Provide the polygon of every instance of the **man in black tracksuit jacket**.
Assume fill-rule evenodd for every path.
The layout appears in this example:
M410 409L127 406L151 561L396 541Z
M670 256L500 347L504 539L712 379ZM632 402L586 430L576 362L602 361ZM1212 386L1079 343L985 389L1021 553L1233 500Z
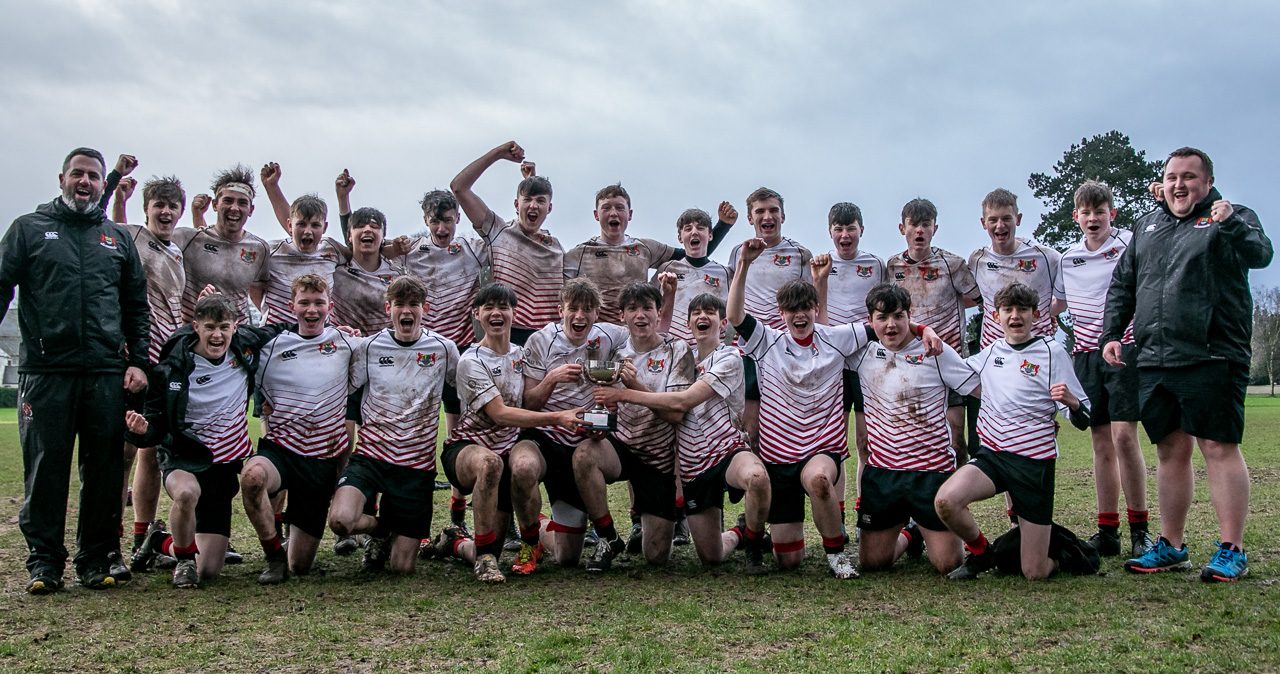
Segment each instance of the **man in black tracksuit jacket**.
M145 276L131 239L123 229L107 220L99 205L106 170L100 152L82 147L67 156L59 179L63 196L14 221L0 242L0 320L7 311L16 286L19 290L19 320L21 336L18 428L23 452L25 492L18 522L28 544L32 594L58 590L68 553L63 543L72 453L78 435L81 488L75 566L81 583L97 589L115 584L107 573L110 555L118 550L121 509L125 391L145 388L149 322Z
M1201 573L1204 580L1234 580L1247 572L1242 545L1244 522L1248 507L1249 476L1240 448L1244 425L1244 402L1251 356L1252 303L1247 271L1269 265L1273 248L1253 210L1224 201L1213 184L1212 163L1204 153L1189 147L1174 151L1165 164L1163 183L1154 188L1161 205L1137 221L1132 240L1117 265L1108 294L1103 330L1104 358L1115 366L1120 364L1120 339L1132 318L1137 351L1136 364L1139 375L1140 418L1150 439L1158 445L1158 479L1162 534L1150 555L1125 562L1129 571L1146 572L1191 568L1182 538L1194 487L1191 461L1194 437L1205 459L1211 498L1221 527L1221 550Z

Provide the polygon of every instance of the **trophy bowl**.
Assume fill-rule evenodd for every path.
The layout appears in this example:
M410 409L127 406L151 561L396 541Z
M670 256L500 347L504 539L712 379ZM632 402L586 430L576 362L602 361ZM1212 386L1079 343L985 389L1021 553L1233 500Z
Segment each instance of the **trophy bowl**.
M587 360L584 364L584 374L590 382L600 385L608 385L614 382L621 365L621 363L613 361L595 360Z
M585 378L592 383L603 386L608 386L616 380L621 363L613 361L595 360L586 360L583 364L583 373ZM584 423L580 426L591 431L598 431L611 432L616 430L617 416L602 405L598 404L582 414Z

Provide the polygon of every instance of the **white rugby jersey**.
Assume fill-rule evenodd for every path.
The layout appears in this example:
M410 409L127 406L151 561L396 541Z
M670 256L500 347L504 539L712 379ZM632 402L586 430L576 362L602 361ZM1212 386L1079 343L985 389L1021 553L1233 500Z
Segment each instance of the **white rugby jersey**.
M1052 300L1066 298L1060 279L1059 270L1062 255L1051 248L1020 240L1014 254L1006 256L997 253L987 246L975 250L969 258L968 265L982 294L984 310L981 333L982 348L1003 337L994 301L995 295L1006 286L1016 282L1029 286L1038 292L1040 317L1032 326L1032 334L1053 339L1058 325L1050 311Z
M788 281L795 279L812 280L809 263L813 256L811 252L791 239L783 237L777 246L764 249L758 258L751 263L744 293L744 309L758 320L775 329L785 330L786 326L780 315L776 297L777 291ZM728 267L736 272L738 260L741 254L742 243L732 249Z
M733 450L746 447L742 419L745 403L745 382L742 358L737 348L722 344L696 364L696 381L702 381L710 386L715 395L687 412L677 430L677 447L682 482L688 483L716 465Z
M1013 348L1002 338L968 359L968 363L981 376L982 390L981 395L982 403L977 422L977 429L983 445L991 450L1013 453L1035 459L1052 459L1058 456L1054 415L1058 409L1067 415L1069 408L1050 399L1050 387L1057 383L1065 383L1070 391L1087 407L1090 402L1075 374L1070 357L1058 342L1042 337L1033 337L1021 350Z
M264 436L285 448L305 457L332 458L344 453L348 444L345 419L349 372L352 352L351 338L332 327L326 327L319 336L306 337L286 330L262 347L256 379L265 404L272 408L267 431Z
M152 364L158 363L160 351L171 335L184 323L182 315L182 298L185 288L185 275L182 252L178 246L171 241L163 241L157 238L145 226L125 224L121 226L129 232L138 252L147 279L147 295L150 312L150 343L148 356Z
M356 452L391 464L430 471L435 471L439 413L444 383L454 383L459 356L456 344L427 329L411 346L400 345L388 329L357 342L351 361L350 382L354 389L364 388L361 404L363 423L359 428Z
M269 279L269 248L266 241L247 231L239 242L230 242L219 235L215 227L210 226L199 230L179 227L173 231L173 241L181 249L186 280L182 300L183 322L190 322L200 291L207 285L211 285L234 302L237 309L237 322L249 323L249 287L255 283L266 283Z
M649 407L619 402L616 438L633 449L640 459L664 473L674 473L676 456L676 427L661 418ZM630 358L637 370L637 380L649 391L662 393L683 390L695 380L695 358L687 343L670 335L662 335L662 341L655 349L636 353L629 340L618 353L618 359Z
M492 279L503 283L516 293L518 303L514 310L513 327L537 330L558 320L559 293L564 283L564 252L559 241L544 229L532 236L526 235L515 220L504 222L491 210L486 217L475 229L489 246L492 263Z
M852 358L849 367L858 371L865 403L865 413L868 435L869 465L891 470L930 471L951 471L955 469L955 457L950 430L946 419L948 388L967 396L979 383L978 376L955 350L946 344L938 357L929 357L921 340L915 338L897 353L878 343L872 343Z
M866 324L856 323L835 326L815 325L811 344L803 345L795 342L787 331L775 329L757 322L743 345L743 353L755 360L760 396L759 427L760 458L767 463L796 463L820 452L829 452L847 458L847 418L843 406L843 370L846 359L869 342Z
M595 323L583 346L575 346L570 343L560 323L551 323L531 335L525 344L524 365L525 375L537 381L543 380L548 372L563 364L584 364L586 360L618 360L617 353L630 336L625 328L608 323ZM546 411L560 411L580 408L589 409L594 407L593 384L584 378L577 382L557 384L542 409ZM574 448L587 438L587 432L582 430L572 431L556 426L538 427L554 442Z
M194 367L188 379L188 399L184 421L191 425L191 434L212 452L212 463L226 463L247 457L251 449L247 423L248 377L245 368L229 351L217 366L198 354L193 354Z
M471 305L480 287L481 274L489 264L489 247L481 240L456 237L444 247L437 246L429 235L411 239L412 251L396 260L407 272L423 281L427 285L428 308L423 317L424 326L459 344L469 344L475 341L471 309Z
M858 321L865 322L869 320L866 299L868 293L876 285L884 282L886 277L884 262L876 256L860 249L858 253L852 260L842 260L834 250L830 253L832 265L828 278L827 306L828 324L837 325Z
M657 274L668 272L675 274L677 282L677 288L673 298L664 298L674 303L669 334L684 340L692 346L697 342L688 326L688 306L691 300L704 293L714 295L727 303L729 287L731 283L733 270L719 263L708 259L700 266L696 266L686 259L671 260L658 266L651 281L657 286Z
M618 304L619 296L624 286L635 281L645 281L648 276L648 270L672 259L676 249L666 244L650 239L637 239L626 235L620 245L609 244L598 235L577 246L564 255L564 273L566 279L585 277L593 281L599 289L603 300L598 320L621 325L621 309Z
M892 256L886 263L886 276L889 281L907 288L912 298L911 315L913 321L932 328L942 340L959 353L964 353L964 297L978 302L982 295L965 260L943 249L933 247L925 260L911 260L906 252Z
M406 274L405 270L383 258L379 258L380 266L375 272L366 271L353 260L335 269L332 298L335 307L329 319L332 324L352 327L367 336L388 328L391 320L386 310L385 292L387 287L396 277Z
M1124 251L1132 239L1131 231L1113 228L1110 237L1095 251L1089 251L1083 239L1063 253L1062 263L1059 269L1059 285L1064 287L1068 310L1073 320L1074 352L1096 351L1101 347L1098 343L1103 329L1105 303L1114 269ZM1130 344L1134 342L1132 322L1122 337L1122 343Z
M476 344L460 356L457 372L457 390L461 407L461 418L448 438L449 442L464 441L482 446L499 455L506 455L514 447L521 429L516 427L499 426L484 412L484 407L494 399L500 398L506 407L521 409L524 389L523 348L512 343L505 354L500 354L480 344Z
M292 283L298 277L305 274L315 274L323 278L329 286L332 300L334 271L337 266L347 263L348 259L336 242L329 238L323 238L314 253L306 254L297 249L290 239L273 240L269 244L269 278L263 302L267 322L293 322L295 317L288 307L292 297Z

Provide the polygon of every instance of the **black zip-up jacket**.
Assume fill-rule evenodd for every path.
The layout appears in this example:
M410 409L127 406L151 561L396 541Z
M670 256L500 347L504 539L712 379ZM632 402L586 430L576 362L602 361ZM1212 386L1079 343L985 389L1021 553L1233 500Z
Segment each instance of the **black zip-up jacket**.
M129 365L147 369L150 320L145 275L131 237L96 208L89 214L76 213L59 198L14 221L0 242L0 321L6 313L16 286L19 290L20 373L122 374Z
M176 331L162 349L157 364L150 370L147 397L143 414L149 423L145 434L126 433L126 440L138 447L158 447L162 454L162 466L167 469L178 468L195 472L206 468L212 464L212 452L191 433L191 425L186 420L190 376L195 366L193 348L199 339L190 325L185 325ZM260 348L286 329L297 329L293 324L272 324L261 328L246 326L239 327L231 339L226 358L233 358L240 362L248 378L248 400L253 397Z
M1211 205L1222 198L1214 187L1186 218L1176 218L1164 203L1137 221L1132 240L1119 260L1108 292L1101 343L1120 340L1129 321L1133 319L1138 367L1166 368L1187 366L1209 361L1225 361L1249 366L1253 307L1247 270L1268 267L1274 251L1254 211L1233 203L1233 214L1222 223L1212 221Z

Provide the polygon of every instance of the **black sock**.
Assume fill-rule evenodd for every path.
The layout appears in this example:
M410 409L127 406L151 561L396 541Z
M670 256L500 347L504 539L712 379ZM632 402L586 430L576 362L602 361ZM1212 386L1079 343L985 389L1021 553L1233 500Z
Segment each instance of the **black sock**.
M618 539L619 537L613 522L611 515L607 514L593 523L595 531L598 537L606 541L612 541Z

